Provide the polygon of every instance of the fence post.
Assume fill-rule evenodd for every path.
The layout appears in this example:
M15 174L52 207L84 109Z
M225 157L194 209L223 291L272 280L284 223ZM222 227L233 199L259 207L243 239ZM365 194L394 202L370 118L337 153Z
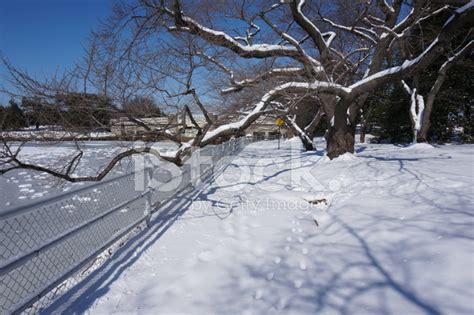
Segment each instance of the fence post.
M150 168L145 170L147 180L146 193L146 202L145 213L144 213L146 225L148 227L150 227L150 223L152 208L152 192L153 190L151 186L153 175L153 170L154 169Z

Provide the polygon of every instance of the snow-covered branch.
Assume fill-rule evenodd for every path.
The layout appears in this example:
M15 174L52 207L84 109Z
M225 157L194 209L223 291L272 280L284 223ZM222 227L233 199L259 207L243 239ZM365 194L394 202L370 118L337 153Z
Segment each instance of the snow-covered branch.
M363 39L373 44L377 44L377 40L372 36L374 36L373 31L360 27L350 27L338 24L334 22L328 18L322 17L321 20L327 23L333 27L340 30L345 31L358 36Z
M232 86L221 91L224 94L226 94L234 92L238 92L242 90L246 87L252 86L256 84L264 81L271 78L284 77L292 77L301 76L305 74L306 70L303 68L273 68L253 78L241 80L232 80Z
M375 73L369 76L364 79L353 84L349 87L354 95L359 95L372 89L377 86L400 79L400 80L424 69L436 59L446 49L455 33L464 26L474 20L474 7L466 3L463 10L461 10L451 17L449 21L444 26L437 37L432 42L423 52L413 59L404 61L401 65L392 67Z
M305 15L302 10L306 3L306 0L294 0L289 3L294 21L311 37L314 43L320 52L322 62L324 65L329 57L330 52L329 48L332 41L335 35L331 35L330 40L325 40L323 35L319 28L309 19Z
M307 62L306 57L301 55L295 47L291 46L272 44L258 44L242 45L238 40L224 32L209 28L201 24L194 19L184 14L180 9L179 0L173 0L175 10L170 10L164 7L163 11L173 17L175 22L174 26L169 27L169 30L184 32L196 35L204 39L212 44L230 49L243 58L257 58L280 57L287 57L295 59L303 63Z
M342 96L348 95L351 91L351 90L341 85L333 83L321 81L315 81L311 82L289 82L278 86L266 93L256 105L252 111L239 121L220 126L213 130L208 132L202 141L202 145L206 145L221 136L232 134L236 134L244 130L257 119L271 102L285 93L293 93L298 94L311 93L321 93L332 94Z

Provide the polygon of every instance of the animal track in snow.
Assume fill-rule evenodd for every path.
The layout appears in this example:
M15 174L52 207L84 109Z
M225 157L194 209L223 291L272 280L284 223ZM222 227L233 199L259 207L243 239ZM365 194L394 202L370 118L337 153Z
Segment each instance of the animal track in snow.
M212 252L210 251L203 251L205 252L201 252L198 256L199 260L204 261L202 262L207 262L211 260L212 260L213 256L212 258Z
M307 267L305 262L304 261L300 261L299 266L301 270L306 270Z
M274 278L274 274L273 272L269 272L268 274L267 272L266 278L269 282L270 281Z
M280 299L277 305L277 309L280 310L284 309L285 308L287 304L287 300L283 298L281 299Z
M301 280L294 280L294 287L297 289L301 288L302 284L303 286L303 281Z
M255 293L254 297L256 300L260 300L263 296L263 291L261 289L257 289Z

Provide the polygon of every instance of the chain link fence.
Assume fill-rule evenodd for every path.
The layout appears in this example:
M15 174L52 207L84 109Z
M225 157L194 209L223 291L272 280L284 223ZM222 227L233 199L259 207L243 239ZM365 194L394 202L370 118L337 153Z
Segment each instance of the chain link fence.
M252 139L243 137L220 144L199 149L198 154L193 154L189 163L180 169L180 174L153 185L149 184L157 174L163 174L163 169L159 167L145 168L143 172L146 176L147 182L143 189L137 189L137 171L109 179L84 187L41 200L32 204L9 209L0 213L0 314L21 313L36 313L62 293L82 279L112 253L114 248L122 246L130 236L135 234L147 227L151 216L161 205L187 189L192 189L219 173ZM170 188L166 186L179 176L179 183Z

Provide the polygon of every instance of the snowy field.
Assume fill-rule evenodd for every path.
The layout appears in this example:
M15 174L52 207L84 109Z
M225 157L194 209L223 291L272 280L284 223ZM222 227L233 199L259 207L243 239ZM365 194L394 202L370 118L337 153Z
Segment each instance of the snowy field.
M0 211L4 210L10 207L31 203L41 198L64 192L76 187L88 185L91 183L84 182L72 183L58 180L45 173L27 170L14 170L4 175L0 176ZM27 162L59 169L63 168L77 153L75 142L60 142L56 143L40 142L28 143L22 150L19 156ZM82 176L85 175L94 175L106 165L116 154L125 150L131 146L134 142L102 141L88 141L79 143L81 148L84 152L84 156L79 165L75 174ZM115 176L133 171L133 165L130 159L123 159L113 170L107 177ZM164 149L176 147L172 142L160 142L158 146Z
M123 247L101 267L43 313L140 314L263 314L269 313L312 314L474 314L474 272L473 145L449 145L437 147L421 144L404 148L388 145L357 145L357 153L330 162L320 151L316 154L300 152L298 141L285 141L281 150L276 150L276 141L255 143L248 146L217 180L199 192L184 196L157 214L150 229Z

